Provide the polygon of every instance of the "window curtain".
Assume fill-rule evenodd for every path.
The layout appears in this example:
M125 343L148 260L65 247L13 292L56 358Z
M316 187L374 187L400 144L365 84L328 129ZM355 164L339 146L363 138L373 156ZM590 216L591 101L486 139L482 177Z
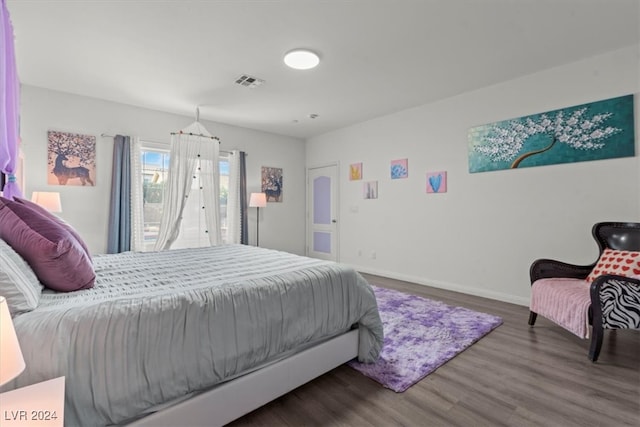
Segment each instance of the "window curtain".
M181 217L190 193L195 170L199 170L203 179L200 188L205 212L206 230L210 245L216 245L220 243L219 160L219 141L211 136L198 121L177 133L172 135L171 144L167 186L163 197L163 207L158 237L154 250L169 250L180 234Z
M144 205L143 190L142 167L141 156L142 150L141 143L139 138L132 138L130 155L132 172L131 181L131 251L141 252L145 250L144 243Z
M244 227L245 241L243 241L243 218L246 223L247 196L246 198L246 178L245 153L234 149L231 153L229 161L230 168L229 173L229 193L227 205L227 243L246 243L246 224Z
M0 15L0 173L6 174L7 178L3 190L4 197L10 199L23 196L20 189L15 176L19 150L19 83L15 59L14 35L9 13L6 6L6 0L1 0Z
M110 211L109 220L109 231L108 238L107 253L117 253L131 250L131 176L132 172L131 167L131 140L130 136L115 135L114 140Z

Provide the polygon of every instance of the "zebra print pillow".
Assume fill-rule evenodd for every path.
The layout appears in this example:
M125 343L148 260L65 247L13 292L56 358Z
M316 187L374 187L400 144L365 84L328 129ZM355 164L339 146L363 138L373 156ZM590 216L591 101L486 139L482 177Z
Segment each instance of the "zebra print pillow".
M640 329L640 284L635 282L618 279L608 279L602 286L600 292L600 296L602 312L602 322L603 328L610 329Z

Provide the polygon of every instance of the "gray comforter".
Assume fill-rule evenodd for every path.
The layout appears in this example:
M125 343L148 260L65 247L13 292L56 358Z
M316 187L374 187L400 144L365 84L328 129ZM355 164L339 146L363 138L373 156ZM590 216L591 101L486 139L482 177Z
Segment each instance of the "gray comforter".
M14 318L27 369L3 391L64 375L66 379L65 424L87 426L120 423L149 408L188 393L204 389L303 346L343 332L357 324L360 329L359 360L367 363L376 359L382 344L382 327L373 290L358 273L342 265L239 244L199 249L95 256L94 261L97 277L95 288L71 293L43 292L38 309Z

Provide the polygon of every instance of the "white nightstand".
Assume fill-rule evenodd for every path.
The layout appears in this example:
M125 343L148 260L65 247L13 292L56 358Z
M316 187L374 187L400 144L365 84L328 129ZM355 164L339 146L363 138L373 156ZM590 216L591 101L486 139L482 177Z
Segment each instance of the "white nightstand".
M64 426L64 420L65 376L53 379L0 394L0 425L7 427L27 426L32 427L43 427Z

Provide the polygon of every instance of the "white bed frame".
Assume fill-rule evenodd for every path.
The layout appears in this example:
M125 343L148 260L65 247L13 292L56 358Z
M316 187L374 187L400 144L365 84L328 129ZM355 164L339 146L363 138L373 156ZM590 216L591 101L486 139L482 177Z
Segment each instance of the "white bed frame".
M127 426L131 427L193 425L222 426L250 412L356 357L358 352L358 328L305 350L292 356L223 384L208 391L137 420Z

